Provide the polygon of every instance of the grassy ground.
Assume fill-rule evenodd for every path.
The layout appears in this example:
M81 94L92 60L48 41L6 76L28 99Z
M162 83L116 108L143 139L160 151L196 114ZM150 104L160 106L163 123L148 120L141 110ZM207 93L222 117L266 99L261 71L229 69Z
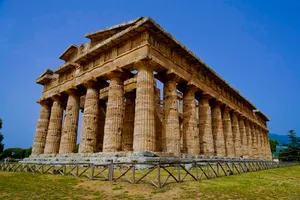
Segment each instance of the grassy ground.
M123 182L114 183L110 182L90 180L85 178L77 178L69 176L48 175L44 175L21 172L4 172L0 171L0 199L95 199L273 199L300 199L300 166L297 166L250 173L210 180L203 180L198 182L194 181L186 181L188 182L170 184L161 189L156 188L148 184L131 184Z

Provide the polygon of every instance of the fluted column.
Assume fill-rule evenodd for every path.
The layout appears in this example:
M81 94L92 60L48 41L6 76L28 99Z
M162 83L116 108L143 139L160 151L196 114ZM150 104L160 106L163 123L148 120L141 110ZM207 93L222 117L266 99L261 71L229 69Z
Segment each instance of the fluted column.
M266 130L266 141L267 147L266 145L267 152L267 156L266 156L268 160L272 160L273 158L273 154L272 154L270 145L269 140L268 133Z
M259 146L260 158L263 159L264 159L265 155L264 157L265 152L264 145L263 134L261 128L262 127L258 127L259 141Z
M247 149L249 158L252 158L253 157L252 148L252 141L251 132L251 128L248 120L246 118L245 123L246 132L247 142Z
M253 147L254 153L253 151L254 158L259 158L258 145L258 139L257 130L257 126L256 124L252 124L253 141Z
M196 115L196 111L195 96L196 87L192 85L187 85L184 90L183 95L183 149L184 153L193 154L200 154L200 148L199 131L197 123Z
M87 88L84 110L82 124L81 136L79 149L79 153L92 153L96 151L97 137L98 126L99 120L99 91L97 87L95 82L90 82L86 84Z
M123 125L124 103L124 88L123 83L124 81L121 74L117 74L115 73L111 75L108 96L106 115L104 133L103 152L112 152L121 151L122 149L122 135Z
M104 129L105 124L106 110L106 102L102 100L100 100L99 103L99 110L98 127L97 134L96 151L94 152L101 152L103 151L103 147Z
M59 153L75 153L76 149L77 133L78 125L79 113L80 101L80 97L77 91L73 89L68 91L68 95L69 94L67 103L66 110L62 132L61 140L60 144Z
M54 97L53 99L54 101L52 106L49 124L48 131L46 139L46 143L44 153L47 154L51 154L58 153L60 144L62 127L63 113L64 109L62 101L59 97Z
M232 112L231 116L232 122L232 130L234 141L235 155L236 157L240 157L242 156L241 149L241 139L239 126L238 117L238 113L236 112Z
M41 106L40 113L36 130L36 132L33 145L32 148L32 155L41 154L45 153L44 152L45 145L47 134L49 122L49 120L51 112L51 102L48 100L44 100L46 101L41 101L39 102Z
M199 119L200 147L200 153L204 154L206 156L211 157L209 156L214 156L214 146L212 129L211 118L211 107L210 109L209 100L211 98L207 95L200 95L202 96L198 99L199 103Z
M163 126L162 137L162 151L164 152L168 152L176 154L174 155L179 155L180 153L180 133L179 120L178 109L177 94L177 90L176 81L172 79L167 77L167 78L164 84L164 99L163 106L164 116L162 126Z
M156 147L155 120L155 113L154 90L154 79L153 70L150 65L146 62L140 62L142 63L137 63L136 67L138 68L137 79L136 100L134 126L134 138L133 147L134 151L155 151Z
M223 123L222 118L221 107L220 109L221 103L217 101L213 103L211 108L212 110L212 129L214 140L214 145L215 155L218 156L225 156L225 145L223 129Z
M123 147L123 151L132 151L133 149L133 140L134 126L135 108L135 93L131 92L125 94L126 99L125 108L125 113L123 125L123 132L122 137Z
M261 158L261 139L259 130L259 126L257 125L255 130L257 139L257 156L260 160Z
M248 157L247 141L246 130L245 125L244 118L245 117L241 116L238 118L239 122L239 128L241 140L241 153L243 157Z
M226 156L231 157L235 157L234 150L233 138L232 129L231 119L230 112L231 109L230 108L226 106L227 107L224 107L222 114L223 124L223 128L225 144Z

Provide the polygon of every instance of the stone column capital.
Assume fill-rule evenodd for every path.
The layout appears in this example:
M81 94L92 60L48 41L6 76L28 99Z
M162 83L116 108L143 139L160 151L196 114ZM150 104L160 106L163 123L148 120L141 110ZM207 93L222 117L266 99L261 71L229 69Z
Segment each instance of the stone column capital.
M65 103L64 102L64 99L62 95L60 94L58 94L51 97L52 100L61 104Z
M39 103L41 105L52 105L53 101L52 99L40 99L35 102Z
M151 64L150 60L142 60L138 61L133 64L134 69L140 70L141 69L148 69L146 68L150 69L149 68L153 70L155 67L154 68L153 64Z
M65 92L69 95L74 95L79 96L80 95L78 89L76 88L71 88L69 89Z
M130 77L131 74L130 73L126 71L121 68L117 68L119 69L115 71L112 71L106 74L106 77L110 80L118 80L123 82Z
M213 101L211 106L214 107L221 107L223 104L224 103L218 100L215 100L214 103Z
M223 107L223 112L229 112L233 109L232 108L226 105Z
M202 92L197 92L196 95L196 99L199 100L203 99L208 100L210 100L214 98L208 93L204 92L200 93Z

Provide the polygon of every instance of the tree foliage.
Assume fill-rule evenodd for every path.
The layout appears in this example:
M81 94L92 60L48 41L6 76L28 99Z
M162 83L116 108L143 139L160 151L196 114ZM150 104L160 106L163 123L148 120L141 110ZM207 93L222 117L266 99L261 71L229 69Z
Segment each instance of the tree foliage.
M289 139L289 143L284 145L284 146L288 147L285 149L280 151L279 154L279 159L283 161L300 161L300 138L298 137L296 137L296 133L294 130L290 130L288 133Z
M4 148L4 144L2 142L4 138L4 137L1 133L0 131L0 153L3 152ZM0 119L0 129L2 129L2 122L3 124L1 117Z
M279 145L279 141L278 140L274 140L270 139L269 142L270 142L270 146L272 154L274 154L277 150L277 146Z
M27 149L19 148L9 148L4 150L0 155L0 160L2 160L9 157L9 158L18 159L22 159L26 157L30 157L29 156L31 153L32 148L31 147Z

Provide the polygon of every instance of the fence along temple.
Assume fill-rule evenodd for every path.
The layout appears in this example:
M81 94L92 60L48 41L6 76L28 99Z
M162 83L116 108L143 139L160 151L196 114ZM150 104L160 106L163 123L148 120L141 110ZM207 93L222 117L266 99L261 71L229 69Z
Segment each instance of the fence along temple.
M70 45L60 57L65 63L54 71L48 69L37 79L37 83L44 86L42 96L38 101L41 108L31 155L29 160L37 160L45 158L73 157L83 159L89 157L96 157L101 160L101 157L129 157L146 154L158 158L168 157L177 158L230 158L272 160L268 138L267 117L202 61L174 38L154 21L147 17L142 17L135 20L85 35L91 42L78 46ZM81 129L78 132L79 115L80 109L83 113ZM160 94L160 90L157 86L157 80L163 83L163 98ZM78 153L76 151L76 142L80 143ZM80 141L76 140L80 133Z

